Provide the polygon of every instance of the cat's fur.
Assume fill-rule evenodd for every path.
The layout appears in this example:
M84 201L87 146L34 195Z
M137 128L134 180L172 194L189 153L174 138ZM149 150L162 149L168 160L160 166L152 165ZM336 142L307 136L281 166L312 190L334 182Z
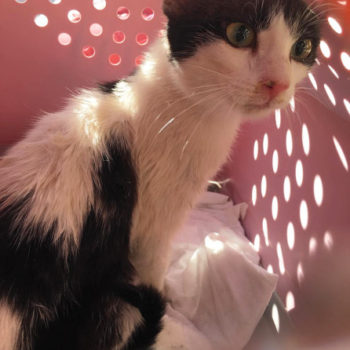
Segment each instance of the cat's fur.
M186 216L197 197L227 158L233 139L242 120L261 116L287 105L295 90L295 85L305 76L315 60L319 38L318 17L300 0L164 0L164 10L169 19L168 36L154 44L136 74L120 82L85 91L72 99L65 110L42 117L24 139L7 152L0 165L0 350L79 349L90 350L125 349L146 349L152 346L161 327L161 319L164 313L164 302L160 293L167 267L171 238ZM223 30L228 23L236 21L248 23L258 34L254 48L238 49L228 43ZM301 64L290 59L290 49L298 38L310 38L314 45L312 55Z

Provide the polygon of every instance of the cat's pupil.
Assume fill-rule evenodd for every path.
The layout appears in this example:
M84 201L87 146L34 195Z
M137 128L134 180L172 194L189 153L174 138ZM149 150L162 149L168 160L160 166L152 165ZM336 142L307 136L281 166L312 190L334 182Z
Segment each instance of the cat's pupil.
M303 41L299 41L296 45L295 49L295 53L297 56L301 56L304 52L306 48L306 43L303 39Z
M249 30L245 25L241 25L237 30L236 35L236 41L239 42L245 41L248 38L249 34Z

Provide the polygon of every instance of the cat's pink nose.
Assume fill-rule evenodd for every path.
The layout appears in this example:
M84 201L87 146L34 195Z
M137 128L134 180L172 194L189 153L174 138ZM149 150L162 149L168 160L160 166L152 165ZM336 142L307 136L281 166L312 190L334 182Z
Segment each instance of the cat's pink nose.
M263 90L269 95L271 99L275 98L277 96L288 89L290 86L290 84L288 83L279 82L271 80L270 80L262 82L262 86Z

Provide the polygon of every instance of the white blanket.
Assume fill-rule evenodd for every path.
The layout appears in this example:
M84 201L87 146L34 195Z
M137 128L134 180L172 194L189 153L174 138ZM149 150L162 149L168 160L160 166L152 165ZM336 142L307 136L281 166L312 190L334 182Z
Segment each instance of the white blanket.
M213 193L206 193L191 214L189 219L176 238L173 248L172 261L166 279L165 292L169 301L165 321L165 328L160 337L156 347L157 350L212 350L241 350L249 340L267 305L276 286L278 276L270 274L259 266L259 256L249 241L245 238L243 229L239 221L245 214L247 206L243 204L234 207L226 196Z

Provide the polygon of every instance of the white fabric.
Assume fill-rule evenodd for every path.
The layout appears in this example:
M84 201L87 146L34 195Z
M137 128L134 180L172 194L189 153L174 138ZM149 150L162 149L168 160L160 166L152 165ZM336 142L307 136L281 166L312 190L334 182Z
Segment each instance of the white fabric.
M189 219L174 241L172 260L166 279L165 290L169 301L165 321L165 328L159 339L156 349L161 350L175 349L190 350L240 350L245 346L251 336L267 305L276 286L278 276L270 274L258 266L259 256L250 243L244 236L244 232L239 220L245 213L247 208L245 204L235 206L223 195L212 193L206 193L196 208L192 212Z

